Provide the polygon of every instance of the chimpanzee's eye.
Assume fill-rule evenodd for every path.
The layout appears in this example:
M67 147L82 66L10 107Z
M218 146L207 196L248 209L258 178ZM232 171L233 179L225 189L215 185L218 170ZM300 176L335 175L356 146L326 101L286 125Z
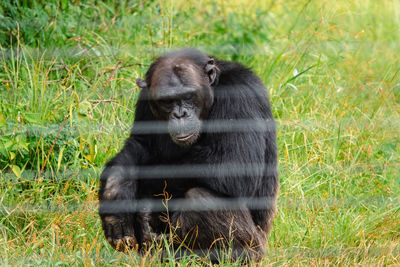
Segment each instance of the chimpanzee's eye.
M186 101L192 100L194 97L194 95L192 94L187 94L183 96L182 99Z
M159 101L160 104L164 106L168 106L167 107L172 105L173 103L173 99L163 99Z

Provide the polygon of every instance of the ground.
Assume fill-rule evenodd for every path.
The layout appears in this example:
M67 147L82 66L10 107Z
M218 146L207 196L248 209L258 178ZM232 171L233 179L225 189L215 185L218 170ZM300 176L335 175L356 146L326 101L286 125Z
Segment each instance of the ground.
M104 163L120 149L132 123L138 92L135 79L142 76L153 59L171 48L194 47L227 60L237 60L252 68L266 84L278 126L279 171L281 184L277 216L274 222L263 264L298 265L330 264L335 265L400 265L400 69L399 48L400 2L387 0L348 1L344 0L256 1L235 0L231 1L175 1L171 0L118 2L78 1L20 1L15 5L0 0L0 265L106 265L160 264L160 255L156 253L140 259L135 253L123 254L114 251L104 238L97 210L98 179ZM192 265L204 263L201 259L191 255L177 263L171 257L169 264Z

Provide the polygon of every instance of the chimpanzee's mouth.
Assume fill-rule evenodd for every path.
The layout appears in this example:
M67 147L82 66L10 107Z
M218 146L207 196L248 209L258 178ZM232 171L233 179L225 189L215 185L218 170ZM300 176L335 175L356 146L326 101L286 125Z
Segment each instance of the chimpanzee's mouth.
M192 138L195 134L196 133L190 133L190 134L182 136L176 136L176 140L180 142L185 142Z

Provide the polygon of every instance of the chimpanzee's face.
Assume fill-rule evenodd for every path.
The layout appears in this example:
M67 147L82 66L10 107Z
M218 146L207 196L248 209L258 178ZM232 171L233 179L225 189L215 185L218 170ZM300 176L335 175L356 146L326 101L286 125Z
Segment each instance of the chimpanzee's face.
M150 106L153 113L160 120L167 121L169 134L172 140L180 146L186 147L195 143L199 136L203 118L205 120L213 103L213 93L211 85L215 78L216 71L210 65L214 66L214 60L208 58L207 63L203 66L199 66L189 59L179 58L167 58L157 64L151 77L149 90L151 99ZM146 83L142 80L137 83L141 82Z

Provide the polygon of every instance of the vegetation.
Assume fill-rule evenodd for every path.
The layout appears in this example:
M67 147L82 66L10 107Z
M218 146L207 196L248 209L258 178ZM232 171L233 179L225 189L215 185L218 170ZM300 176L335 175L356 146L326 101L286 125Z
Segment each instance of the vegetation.
M224 59L239 61L252 68L263 80L268 87L274 115L277 119L281 185L278 211L263 264L302 265L400 265L400 68L399 49L400 2L394 0L338 1L316 0L285 1L279 0L255 1L235 0L229 1L193 0L183 1L165 0L143 1L0 1L0 264L5 265L110 265L161 264L160 255L154 254L140 259L135 253L123 254L114 251L104 238L97 212L97 198L98 178L104 163L120 149L132 123L138 90L134 79L142 76L153 59L165 51L182 47L195 47ZM171 257L165 266L207 264L205 260L192 255L177 262Z

